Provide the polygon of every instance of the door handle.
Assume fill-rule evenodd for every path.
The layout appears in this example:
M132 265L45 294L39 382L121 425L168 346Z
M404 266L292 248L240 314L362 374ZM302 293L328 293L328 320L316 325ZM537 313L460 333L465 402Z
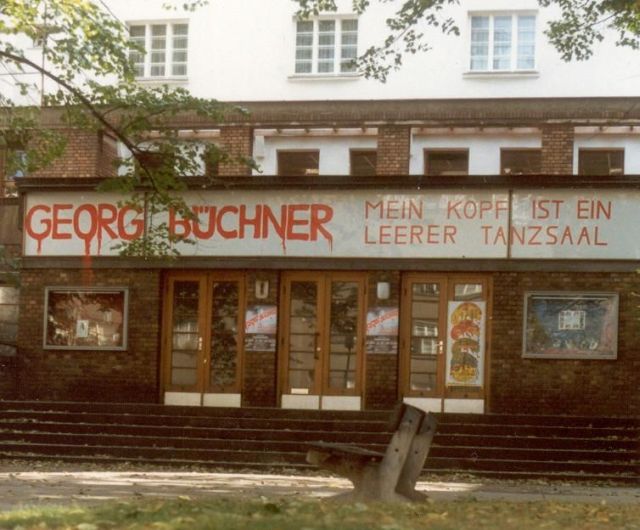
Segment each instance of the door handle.
M203 339L204 338L200 337L198 339L198 351L202 351L203 347Z
M321 333L318 332L314 333L314 359L318 361L320 353L321 352L321 348L319 344L319 338L320 334Z

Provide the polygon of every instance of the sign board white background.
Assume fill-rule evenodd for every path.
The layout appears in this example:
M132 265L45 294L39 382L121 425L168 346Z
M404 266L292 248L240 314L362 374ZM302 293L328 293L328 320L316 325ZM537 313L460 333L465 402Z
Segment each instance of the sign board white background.
M481 190L462 193L452 190L386 192L371 190L306 191L261 190L257 191L221 191L185 192L185 199L198 216L198 223L171 215L153 222L167 221L176 234L190 237L196 244L178 244L178 249L183 256L344 257L381 258L513 258L560 259L640 259L640 246L636 241L640 219L640 192L613 190L517 190L510 201L508 190ZM140 235L143 229L142 217L135 211L117 206L121 196L94 192L31 192L26 198L24 251L26 256L113 256L118 254L113 245Z

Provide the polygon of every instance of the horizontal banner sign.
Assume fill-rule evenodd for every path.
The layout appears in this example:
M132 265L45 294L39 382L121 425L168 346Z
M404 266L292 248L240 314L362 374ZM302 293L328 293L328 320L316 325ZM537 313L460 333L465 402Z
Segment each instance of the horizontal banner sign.
M640 220L640 192L600 190L518 190L510 195L508 190L380 192L374 190L304 191L273 190L269 191L219 191L185 192L184 198L195 214L194 219L185 219L172 212L153 218L153 224L166 223L171 233L191 240L194 244L176 243L177 250L184 256L228 256L372 258L459 258L640 259L640 247L636 235ZM143 215L129 206L119 206L122 196L95 192L35 192L27 194L24 223L25 256L118 256L116 245L141 237L146 229Z

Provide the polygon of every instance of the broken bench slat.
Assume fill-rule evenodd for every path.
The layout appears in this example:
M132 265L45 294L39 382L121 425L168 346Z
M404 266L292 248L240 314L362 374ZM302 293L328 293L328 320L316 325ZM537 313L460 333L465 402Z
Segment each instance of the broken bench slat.
M321 442L313 444L307 455L307 461L336 473L349 479L354 485L353 491L343 496L343 499L374 501L408 501L421 499L425 497L414 489L427 456L436 426L435 418L410 405L403 405L393 419L397 427L384 454L354 445Z

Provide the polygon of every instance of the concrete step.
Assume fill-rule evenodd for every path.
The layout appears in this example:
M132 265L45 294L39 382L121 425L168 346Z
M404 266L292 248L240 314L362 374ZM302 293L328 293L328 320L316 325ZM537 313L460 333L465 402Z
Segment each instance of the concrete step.
M391 435L389 424L390 412L316 411L293 411L278 409L210 409L140 404L16 402L0 402L0 458L39 458L76 461L153 463L161 465L197 465L202 467L256 469L287 467L298 469L311 469L304 459L309 443L319 441L349 443L383 452ZM640 480L640 431L637 418L598 418L554 416L438 414L438 428L425 470L429 473L471 473L484 476L519 478L564 478L628 482Z

